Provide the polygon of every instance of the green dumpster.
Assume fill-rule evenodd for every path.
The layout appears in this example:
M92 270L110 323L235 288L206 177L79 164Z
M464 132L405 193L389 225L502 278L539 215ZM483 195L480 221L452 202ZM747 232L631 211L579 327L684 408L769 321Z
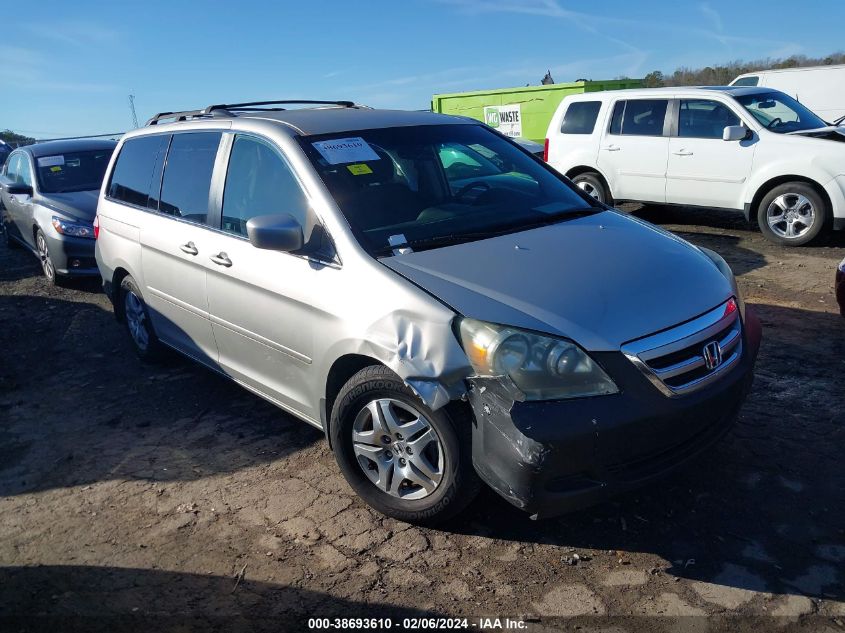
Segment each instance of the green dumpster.
M546 85L433 95L431 107L432 111L445 114L467 116L486 123L508 136L526 138L539 143L543 143L550 120L560 102L568 95L600 91L642 87L642 79L622 79L617 80L583 81Z

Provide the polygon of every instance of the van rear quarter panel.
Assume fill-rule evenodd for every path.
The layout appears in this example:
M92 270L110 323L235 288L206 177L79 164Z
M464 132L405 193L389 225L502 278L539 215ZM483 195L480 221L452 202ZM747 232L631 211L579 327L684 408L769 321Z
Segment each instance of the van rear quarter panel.
M123 268L144 288L144 282L141 265L140 224L145 216L145 212L113 202L101 196L98 207L99 234L95 248L97 261L103 281L112 281L116 269Z
M549 144L548 164L564 175L572 168L583 165L601 173L597 166L597 158L603 133L607 125L607 119L611 103L616 101L607 95L590 94L574 98L567 98L560 104L551 121L547 133ZM562 134L561 129L566 110L573 102L601 101L601 105L592 134Z

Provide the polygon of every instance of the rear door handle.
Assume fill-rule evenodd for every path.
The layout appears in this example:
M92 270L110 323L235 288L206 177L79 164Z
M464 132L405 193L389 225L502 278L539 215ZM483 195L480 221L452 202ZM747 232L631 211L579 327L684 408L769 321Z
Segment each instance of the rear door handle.
M232 267L232 262L229 258L225 252L221 252L216 255L210 256L211 261L218 265L226 267Z
M693 152L684 150L680 150L672 153L675 155L680 156L689 156L693 155Z
M198 254L198 250L193 242L190 241L185 244L180 245L180 249L184 252L193 256L195 256Z
M609 145L602 148L603 149L607 151L620 151L621 148L617 146L613 145Z

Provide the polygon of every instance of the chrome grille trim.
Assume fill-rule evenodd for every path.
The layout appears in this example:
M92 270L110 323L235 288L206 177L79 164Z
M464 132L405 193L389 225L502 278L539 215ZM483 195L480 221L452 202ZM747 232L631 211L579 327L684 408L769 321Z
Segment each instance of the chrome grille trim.
M741 318L738 309L726 315L726 309L730 300L701 316L688 322L661 332L622 345L621 352L667 397L678 397L695 391L715 381L736 364L742 356ZM712 370L706 371L703 346L718 339L723 361ZM692 347L687 355L666 366L660 366L660 360ZM691 374L688 381L682 381L685 374Z

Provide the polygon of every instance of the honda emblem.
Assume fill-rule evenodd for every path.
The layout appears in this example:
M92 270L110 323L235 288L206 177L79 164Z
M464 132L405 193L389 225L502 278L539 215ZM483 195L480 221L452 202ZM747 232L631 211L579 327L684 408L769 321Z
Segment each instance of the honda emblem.
M719 366L722 362L722 351L718 341L712 341L705 345L702 351L705 365L708 370L713 370Z

